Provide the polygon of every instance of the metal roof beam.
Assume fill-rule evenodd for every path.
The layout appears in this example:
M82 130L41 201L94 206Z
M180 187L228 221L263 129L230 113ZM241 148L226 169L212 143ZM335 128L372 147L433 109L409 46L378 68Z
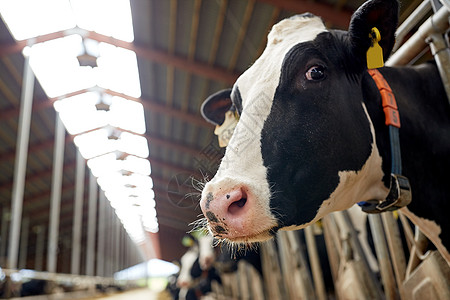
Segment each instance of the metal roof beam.
M322 3L314 2L307 0L257 0L260 2L267 3L273 6L289 11L298 13L302 13L309 12L321 17L325 22L329 22L333 24L333 25L342 29L347 29L349 24L350 19L353 11L346 9L337 10L333 5Z
M155 49L150 48L137 42L130 43L90 31L86 31L86 37L97 41L107 43L130 50L134 51L137 56L159 63L169 65L200 76L226 83L232 85L236 80L239 74L228 71L223 68L215 67L203 62L189 60L189 58L179 56ZM15 43L0 44L0 57L19 52L30 43L35 43L47 41L54 39L63 37L71 33L69 31L62 31L41 36L29 40L19 41Z

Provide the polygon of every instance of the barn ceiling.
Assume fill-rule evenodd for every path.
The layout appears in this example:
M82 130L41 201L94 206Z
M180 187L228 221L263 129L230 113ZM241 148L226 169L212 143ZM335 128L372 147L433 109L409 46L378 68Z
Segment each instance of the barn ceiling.
M158 236L163 260L172 260L179 257L185 250L180 241L183 235L192 228L189 224L200 217L201 212L198 205L198 182L213 175L223 152L218 146L213 126L203 120L199 111L202 101L209 95L221 89L231 87L236 78L260 55L265 46L267 33L274 24L285 17L308 11L321 16L329 27L346 29L352 12L364 1L357 0L149 0L131 0L131 5L135 39L131 44L92 32L87 33L90 38L135 51L137 55L141 89L140 99L124 96L143 103L146 120L146 136L149 147L159 228ZM4 22L0 20L0 205L2 219L10 208L24 61L22 50L28 41L14 41ZM48 98L37 80L35 84L27 168L23 215L30 218L30 228L48 223L55 124L54 98ZM76 158L76 150L72 136L66 134L65 145L59 244L67 245L71 238ZM422 2L420 0L401 1L401 21ZM38 42L64 36L64 31L39 37ZM30 243L29 255L32 256L34 244ZM112 96L118 93L107 90Z

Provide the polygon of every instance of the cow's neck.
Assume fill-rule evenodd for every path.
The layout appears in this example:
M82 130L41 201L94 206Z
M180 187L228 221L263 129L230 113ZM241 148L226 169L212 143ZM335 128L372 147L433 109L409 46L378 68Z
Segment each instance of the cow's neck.
M448 133L450 129L450 109L436 67L432 64L425 64L419 67L397 68L384 68L380 70L390 85L396 97L401 121L400 140L403 174L408 177L411 183L413 197L412 203L408 206L411 211L421 213L423 217L433 219L436 214L428 201L433 198L433 205L439 205L440 202L447 207L444 203L448 197L448 185L445 181L447 171L450 167L449 153L450 145L450 137ZM389 176L391 165L390 145L388 128L384 123L384 115L381 105L381 100L378 90L370 76L365 74L362 80L362 88L365 104L376 132L376 143L383 161L384 183L389 187Z

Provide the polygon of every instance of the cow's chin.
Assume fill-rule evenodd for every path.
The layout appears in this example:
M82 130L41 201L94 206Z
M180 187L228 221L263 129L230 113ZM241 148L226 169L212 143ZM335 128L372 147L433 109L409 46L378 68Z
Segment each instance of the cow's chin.
M277 227L271 227L264 230L260 230L255 233L246 235L229 233L227 234L217 234L210 227L209 229L213 236L221 242L235 246L251 246L255 244L269 240L274 237L275 229Z

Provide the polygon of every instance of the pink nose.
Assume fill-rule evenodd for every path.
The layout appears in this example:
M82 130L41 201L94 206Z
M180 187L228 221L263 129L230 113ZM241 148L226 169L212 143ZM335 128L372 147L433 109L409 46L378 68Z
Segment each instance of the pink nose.
M201 209L208 220L211 228L214 234L222 236L235 235L239 235L245 233L245 223L249 219L245 217L248 213L252 204L249 200L244 188L239 187L222 194L215 195L211 192L207 193L206 197L201 200Z

